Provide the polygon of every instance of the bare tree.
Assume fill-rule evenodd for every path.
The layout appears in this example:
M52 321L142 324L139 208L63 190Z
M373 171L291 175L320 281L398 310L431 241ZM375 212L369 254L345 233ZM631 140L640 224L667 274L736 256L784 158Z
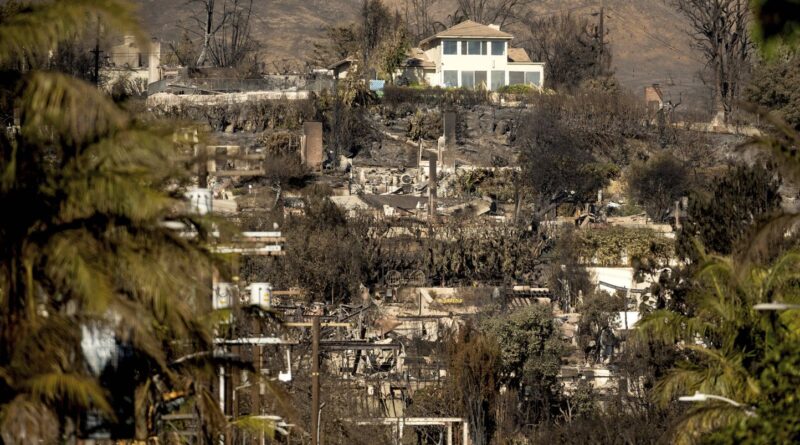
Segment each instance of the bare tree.
M416 39L421 39L426 37L435 33L435 22L431 17L431 7L439 0L406 0L406 8L410 7L409 28L413 32Z
M170 50L166 55L163 64L168 65L178 65L186 67L194 67L198 58L199 48L192 40L191 33L186 29L184 29L181 38L176 41L168 42L169 50Z
M468 324L458 331L456 340L449 345L448 357L449 361L448 380L449 389L445 392L454 397L453 404L463 416L467 418L471 427L471 442L476 445L489 444L494 428L495 415L501 365L500 347L495 340Z
M691 28L690 32L695 44L702 52L709 68L713 74L714 90L714 108L726 123L739 95L742 78L748 69L752 46L748 27L750 19L749 0L669 0L678 11L688 19Z
M187 5L200 5L200 9L195 15L191 16L189 25L184 24L180 25L184 32L182 40L176 45L171 45L173 56L184 66L202 66L209 63L217 67L238 66L257 48L252 36L250 23L253 16L253 0L187 0Z
M519 0L457 0L458 7L455 15L461 19L466 19L485 24L496 24L501 26L505 25L508 21L514 19L516 12L521 5Z
M202 6L203 19L196 17L192 18L200 25L202 30L203 41L196 65L201 66L205 63L209 47L213 36L225 20L223 16L219 23L215 29L214 23L215 13L215 0L189 0L189 3L200 3Z
M227 0L223 2L222 20L208 47L208 52L213 64L217 66L239 66L256 48L256 43L252 37L250 24L252 16L253 0Z
M590 78L608 76L611 71L611 53L609 49L601 50L601 37L589 31L591 27L586 18L578 18L568 13L526 21L530 37L524 45L533 59L545 62L546 78L550 88L571 90Z
M375 50L384 38L393 28L398 21L393 22L391 12L387 6L380 0L364 0L362 8L362 26L363 52L364 60L369 62L371 52Z

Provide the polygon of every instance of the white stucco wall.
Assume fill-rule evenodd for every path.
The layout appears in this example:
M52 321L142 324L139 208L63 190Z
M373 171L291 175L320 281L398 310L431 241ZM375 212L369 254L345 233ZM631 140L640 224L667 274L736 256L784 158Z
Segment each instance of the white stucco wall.
M485 71L487 75L486 82L486 87L491 89L493 71L506 71L508 63L507 60L508 42L504 41L505 46L503 55L491 55L491 43L494 39L453 39L458 42L457 47L457 54L451 55L447 55L443 54L443 46L440 40L436 46L441 58L440 62L437 66L439 73L436 85L445 86L444 71L458 71L458 86L464 86L462 83L462 71ZM487 55L468 55L462 54L462 46L469 40L473 41L478 40L487 42ZM508 84L507 72L504 79L504 84Z
M544 63L537 62L525 63L513 63L508 63L507 68L507 72L515 72L519 71L529 73L538 73L539 78L539 82L537 86L541 87L544 83ZM510 80L507 74L507 85Z
M396 72L396 76L403 76L411 82L415 83L431 85L436 85L438 77L436 70L432 68L410 67L399 69Z
M593 283L599 290L603 290L614 293L613 289L607 288L599 284L601 281L617 286L633 289L646 289L652 284L646 280L642 283L636 283L634 279L634 269L631 267L587 267L587 270L590 274Z
M425 82L429 85L435 85L438 78L438 74L436 70L434 69L425 69L424 74Z
M614 294L614 289L600 284L601 281L615 286L627 288L633 290L648 290L654 282L658 280L659 273L654 277L647 275L644 276L644 281L638 284L634 278L634 269L631 267L586 267L589 273L593 284L597 290L608 292ZM636 299L637 306L642 303L640 293L631 292L630 297Z
M506 43L503 55L491 55L491 43L487 44L487 52L490 54L482 55L467 55L461 54L462 49L461 46L467 40L458 40L458 54L452 55L446 55L442 53L439 66L441 70L505 70L507 65L507 52L508 44ZM442 52L442 47L441 43L437 45ZM493 40L485 40L490 43Z
M425 78L431 86L446 86L445 81L444 71L457 71L457 86L464 87L462 72L467 71L471 72L480 71L486 72L486 87L491 90L495 82L493 76L500 74L502 78L502 85L509 85L511 79L509 72L516 71L534 73L538 73L539 79L538 87L544 83L544 63L508 63L508 56L509 41L500 39L447 39L457 41L457 54L444 54L442 40L435 41L435 45L425 50L426 57L436 65L436 72ZM464 43L471 40L487 41L487 55L470 55L462 54L462 47ZM491 55L491 41L503 41L505 46L503 55ZM502 74L496 72L502 70Z
M437 43L437 44L428 48L424 51L425 55L429 60L435 64L437 72L439 70L441 65L442 51L441 45Z

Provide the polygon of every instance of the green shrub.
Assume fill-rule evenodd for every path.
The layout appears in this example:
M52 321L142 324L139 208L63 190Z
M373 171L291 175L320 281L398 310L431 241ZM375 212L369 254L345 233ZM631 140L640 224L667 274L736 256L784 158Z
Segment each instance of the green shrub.
M604 267L630 266L633 259L651 256L655 256L657 261L665 263L674 256L675 248L675 241L667 238L648 228L607 227L588 230L581 230L576 232L578 249L580 258L586 263ZM627 258L627 262L623 262L623 252Z
M491 96L487 90L474 90L461 88L419 87L397 86L387 85L384 89L384 95L382 100L385 105L397 105L402 103L406 103L418 105L427 105L432 107L453 105L470 106L487 104L491 103Z
M507 85L500 88L498 92L502 94L525 95L533 94L539 91L538 88L528 84L515 84L511 85Z

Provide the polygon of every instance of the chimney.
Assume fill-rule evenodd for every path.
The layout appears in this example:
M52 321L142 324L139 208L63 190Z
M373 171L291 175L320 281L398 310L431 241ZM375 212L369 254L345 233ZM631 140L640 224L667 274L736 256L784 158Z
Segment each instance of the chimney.
M499 31L500 29L500 25L493 24L489 24L488 27Z
M148 83L153 83L161 80L160 62L161 54L161 43L155 38L151 41L148 59Z
M430 150L429 153L429 181L428 186L429 196L428 215L430 221L433 221L436 215L437 181L437 165L438 157L436 151Z

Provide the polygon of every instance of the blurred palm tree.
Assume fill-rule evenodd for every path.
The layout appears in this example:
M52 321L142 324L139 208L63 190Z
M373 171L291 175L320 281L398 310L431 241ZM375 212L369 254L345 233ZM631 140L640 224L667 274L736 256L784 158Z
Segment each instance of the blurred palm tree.
M102 21L107 28L138 34L129 3L121 0L60 0L24 3L8 2L0 8L0 66L4 67L0 90L7 100L1 103L18 118L18 125L0 130L0 373L0 443L51 443L79 433L82 413L93 412L105 420L121 422L119 407L112 400L127 391L134 402L136 439L143 439L154 430L156 407L172 390L194 402L207 438L214 436L224 421L204 382L212 371L210 330L197 314L206 305L206 273L214 260L201 242L209 222L181 212L179 186L186 172L173 162L176 147L173 129L133 118L89 84L66 75L38 70L30 61L49 53L67 36L79 35ZM87 344L112 342L111 352L124 345L128 378L121 387L105 387ZM180 220L201 235L191 239L164 227L164 220Z
M770 406L772 402L762 389L759 377L763 364L797 341L797 334L800 330L800 311L759 312L754 309L755 304L776 301L797 304L800 300L800 253L790 240L797 232L800 214L775 214L761 223L733 258L708 256L701 251L702 264L697 274L698 282L688 311L681 313L661 309L644 316L638 325L638 340L656 340L676 345L685 353L685 359L657 383L655 390L656 397L663 403L673 401L678 397L696 392L722 396L750 406ZM743 107L760 116L769 129L751 140L752 145L771 154L784 177L795 181L800 180L800 134L774 113L745 103ZM789 2L781 0L752 0L755 38L761 43L762 54L767 56L780 44L797 46L798 36L796 24L800 18L797 8L788 8ZM724 426L739 425L747 414L742 408L723 403L709 402L689 408L676 430L678 443L691 443L702 434ZM791 394L782 395L791 401ZM792 425L781 425L785 430Z
M747 405L758 405L760 395L757 368L767 354L789 333L800 328L800 315L797 310L781 313L756 311L753 306L759 303L774 301L796 303L800 302L797 286L800 279L800 252L790 251L784 253L768 267L749 263L745 266L725 257L704 256L704 263L698 273L698 288L693 297L691 313L683 314L667 310L658 310L644 316L637 325L639 339L654 340L676 345L685 355L685 359L656 384L655 394L659 402L666 404L682 396L698 392L726 397ZM741 420L746 414L744 410L725 403L706 403L690 407L677 431L677 443L689 443L698 434Z

